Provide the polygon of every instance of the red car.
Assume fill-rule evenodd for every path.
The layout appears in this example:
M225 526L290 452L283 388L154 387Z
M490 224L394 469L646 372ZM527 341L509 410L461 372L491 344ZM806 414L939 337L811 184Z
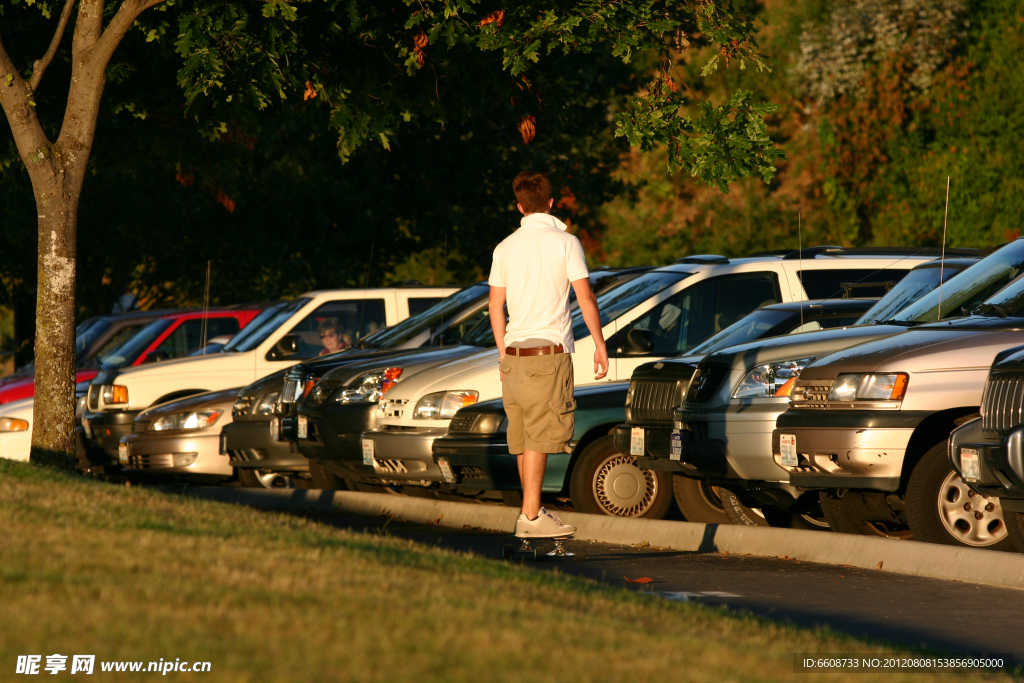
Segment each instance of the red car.
M246 308L225 308L210 310L204 315L202 311L193 310L164 315L150 322L121 344L104 355L94 358L88 365L77 368L75 384L90 381L101 370L115 369L176 358L187 355L205 342L221 336L232 336L260 313L261 307ZM34 396L34 377L29 375L19 380L9 381L0 387L0 404ZM205 339L203 335L204 316L206 326Z

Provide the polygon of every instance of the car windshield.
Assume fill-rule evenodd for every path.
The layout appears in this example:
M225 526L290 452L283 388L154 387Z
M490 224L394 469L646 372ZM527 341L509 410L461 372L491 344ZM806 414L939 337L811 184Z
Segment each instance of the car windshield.
M287 322L295 312L307 304L312 299L306 298L298 298L288 302L283 302L267 308L249 323L224 346L221 352L242 352L249 351L257 347L279 328Z
M943 268L930 266L914 269L908 274L857 321L857 325L876 324L893 319L899 312L937 287L941 271L943 283L963 270L962 266L948 267Z
M148 324L120 346L100 359L100 364L103 369L115 369L124 367L132 363L158 338L170 327L175 323L173 319L158 319Z
M687 355L705 355L722 348L734 346L762 338L770 329L783 322L794 313L777 309L757 309L742 319L713 335L699 345L687 351Z
M971 315L979 315L1003 317L1024 317L1024 276L1019 278L974 309Z
M1017 239L967 269L942 288L934 290L898 313L893 319L896 323L919 324L954 317L964 316L1016 278L1024 269L1024 239ZM938 313L941 304L941 319Z
M601 293L596 297L600 313L600 318L602 327L613 321L655 295L688 277L692 273L664 271L652 271L626 281ZM590 333L583 319L582 312L577 308L572 313L572 330L575 341L586 338Z
M457 318L469 305L475 307L482 300L486 301L490 287L484 282L466 288L445 298L417 314L410 317L394 326L381 331L364 340L365 345L380 348L387 348L406 343L420 335L424 337L421 343L426 343L430 341L434 327Z
M76 357L80 362L84 354L92 345L111 325L111 321L98 318L92 318L80 324L76 329Z

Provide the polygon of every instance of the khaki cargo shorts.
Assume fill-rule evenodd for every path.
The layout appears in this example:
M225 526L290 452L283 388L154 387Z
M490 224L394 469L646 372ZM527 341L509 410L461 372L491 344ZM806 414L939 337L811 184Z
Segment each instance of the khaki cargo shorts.
M519 455L527 449L544 453L565 452L574 430L574 412L577 405L573 395L574 379L571 353L529 356L506 355L499 367L504 374L502 396L508 422L507 439L510 454Z

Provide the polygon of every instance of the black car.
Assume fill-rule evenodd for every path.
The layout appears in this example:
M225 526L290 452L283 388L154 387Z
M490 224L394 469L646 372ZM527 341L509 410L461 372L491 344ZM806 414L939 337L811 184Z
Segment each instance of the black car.
M627 416L626 402L629 386L626 382L577 388L575 394L577 404L571 454L550 454L543 492L567 494L577 511L618 516L663 517L670 507L678 477L672 477L670 472L644 469L637 465L637 458L618 448L611 433ZM509 493L521 491L515 456L509 455L505 434L505 414L500 399L480 403L460 410L450 424L447 435L434 441L434 458L452 489L467 495L489 490L502 491L504 499L514 502L516 496ZM694 366L704 354L734 343L790 333L796 330L852 323L876 303L876 299L835 299L777 304L758 309L707 340L683 359L675 359ZM670 360L654 364L669 367ZM709 489L707 496L714 497L715 493Z
M949 456L954 469L979 497L969 503L1001 506L1008 535L1018 552L1024 552L1024 346L1007 350L997 355L992 365L982 398L981 417L965 423L951 433L949 441Z

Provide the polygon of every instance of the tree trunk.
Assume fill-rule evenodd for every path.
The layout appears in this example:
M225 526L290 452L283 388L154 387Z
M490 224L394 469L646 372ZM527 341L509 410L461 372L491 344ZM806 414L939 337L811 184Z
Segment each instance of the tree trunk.
M65 161L56 149L50 148L55 157L51 162L58 170L49 187L37 192L39 257L38 261L35 354L35 397L31 457L31 461L67 469L75 468L75 327L76 235L78 191L68 192L62 181L66 175L62 168ZM82 166L72 162L73 171ZM80 187L80 182L71 182L72 187Z

